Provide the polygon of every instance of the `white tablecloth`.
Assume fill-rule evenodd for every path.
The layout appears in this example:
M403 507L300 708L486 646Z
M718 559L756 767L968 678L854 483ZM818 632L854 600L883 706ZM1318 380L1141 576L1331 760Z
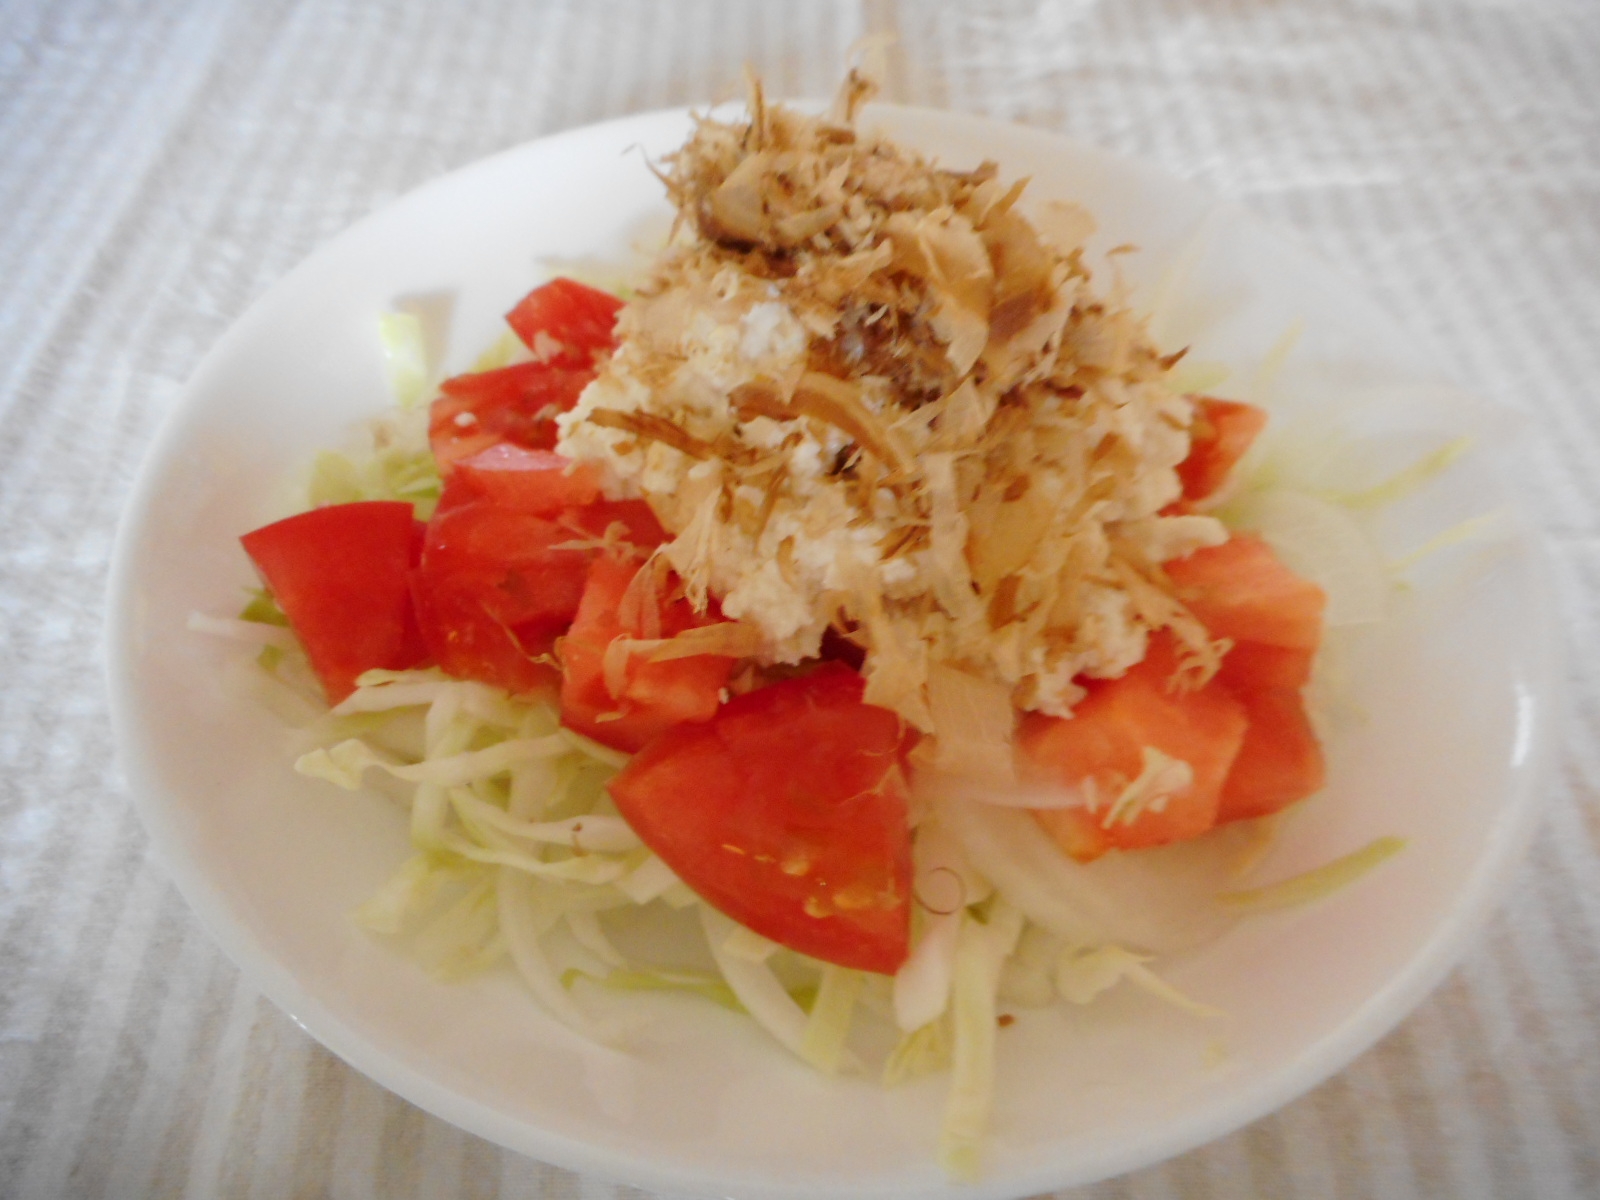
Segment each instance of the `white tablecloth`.
M142 452L204 350L246 306L309 251L357 218L432 176L519 141L619 114L734 95L746 61L778 96L829 94L849 45L866 31L898 32L891 98L1034 123L1158 162L1290 228L1441 346L1462 382L1529 417L1521 484L1552 545L1573 705L1545 822L1511 897L1443 986L1393 1034L1326 1085L1239 1133L1162 1165L1073 1194L1109 1197L1592 1197L1600 1194L1600 239L1600 6L1589 0L1038 0L942 5L886 0L793 3L734 0L473 0L455 5L347 0L10 0L0 8L0 851L0 1192L8 1196L605 1196L618 1189L516 1156L428 1116L344 1067L258 994L212 946L154 860L114 767L102 675L102 595L115 523Z

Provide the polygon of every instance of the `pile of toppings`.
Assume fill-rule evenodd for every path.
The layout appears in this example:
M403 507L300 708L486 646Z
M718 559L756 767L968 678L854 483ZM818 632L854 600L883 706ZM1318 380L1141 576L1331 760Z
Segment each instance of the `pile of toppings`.
M853 75L834 110L818 118L766 103L755 86L745 121L704 119L662 172L679 217L672 242L617 325L618 348L560 425L560 452L602 468L610 495L646 499L672 537L659 550L699 607L715 597L723 615L757 630L761 661L790 664L816 656L829 627L865 651L866 698L927 731L937 728L929 687L958 671L1020 709L1064 715L1083 694L1078 678L1116 677L1144 658L1151 633L1170 628L1187 666L1202 678L1216 668L1220 649L1174 593L1161 564L1227 539L1215 518L1183 511L1177 466L1189 455L1196 403L1167 385L1177 355L1163 356L1126 304L1093 288L1083 249L1093 223L1078 207L1052 203L1023 214L1024 181L1004 182L993 164L951 171L856 127L856 110L871 88Z

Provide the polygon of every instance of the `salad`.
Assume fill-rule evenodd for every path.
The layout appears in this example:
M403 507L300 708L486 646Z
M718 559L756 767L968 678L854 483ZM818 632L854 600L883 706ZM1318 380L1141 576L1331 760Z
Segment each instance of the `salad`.
M877 1071L888 1082L950 1070L939 1157L957 1175L978 1170L1003 1027L1026 1005L1088 1001L1123 981L1205 1014L1147 964L1221 932L1239 910L1332 887L1395 849L1383 841L1285 889L1227 894L1279 813L1322 787L1324 756L1306 704L1328 598L1261 538L1223 521L1266 413L1250 404L1196 392L1116 288L1100 288L1085 262L1092 218L1070 205L1025 209L1023 188L988 167L952 172L855 128L866 84L853 75L835 111L817 118L766 104L756 88L745 121L704 120L663 171L679 227L648 279L625 299L566 277L535 287L507 316L510 334L469 372L427 387L413 324L386 323L402 404L373 422L361 452L319 457L306 511L243 536L265 586L237 623L209 625L262 643L263 691L302 724L299 770L345 787L388 786L407 810L415 853L356 917L447 977L510 962L553 1015L598 1039L627 1041L584 1002L590 988L685 991L742 1010L821 1071ZM661 961L628 945L630 922L673 912L703 933L701 962ZM872 1024L893 1035L878 1062L865 1049Z

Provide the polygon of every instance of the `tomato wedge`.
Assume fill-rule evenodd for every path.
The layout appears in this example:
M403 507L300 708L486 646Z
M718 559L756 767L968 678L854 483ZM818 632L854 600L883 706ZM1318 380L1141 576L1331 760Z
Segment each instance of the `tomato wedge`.
M541 450L552 450L558 438L555 417L573 407L594 373L591 367L571 368L540 362L526 362L490 371L460 375L444 381L430 411L429 439L441 472L447 476L458 462L500 443Z
M1227 689L1213 685L1185 692L1170 686L1176 659L1162 638L1153 644L1150 656L1117 679L1089 683L1089 693L1065 719L1030 713L1019 728L1018 746L1025 768L1033 775L1075 788L1092 779L1098 807L1039 810L1034 815L1069 855L1086 862L1109 850L1144 848L1197 837L1215 824L1225 781L1245 739L1248 720L1246 710ZM1188 764L1193 776L1191 785L1124 821L1108 807L1142 773L1147 747Z
M531 291L505 318L522 341L535 351L536 359L489 371L468 373L445 380L430 412L430 440L442 474L449 475L459 462L503 442L531 450L553 450L558 436L555 418L575 405L581 392L594 377L596 359L614 346L612 331L622 300L568 279L560 278Z
M902 750L905 739L897 714L862 702L863 682L850 668L833 662L802 678L787 680L735 697L708 722L677 727L650 741L613 780L609 790L622 814L643 839L696 893L731 918L784 946L841 966L891 974L904 962L909 950L911 851Z
M613 329L623 301L612 295L562 276L534 289L507 314L506 320L521 340L543 360L565 366L587 366L600 354L611 349L614 343Z
M404 669L421 663L428 653L418 632L407 581L418 551L418 526L409 502L375 501L328 506L299 514L247 533L241 540L306 651L331 706L353 692L358 676L370 669Z
M1246 641L1236 641L1223 658L1217 679L1241 695L1272 688L1300 689L1308 683L1312 674L1316 652L1314 648L1281 647Z
M1226 543L1196 551L1186 557L1163 564L1179 599L1183 600L1197 619L1216 637L1291 649L1314 650L1320 642L1326 595L1319 586L1291 572L1260 537L1236 532Z
M1246 734L1223 788L1217 816L1218 823L1269 815L1313 794L1323 786L1326 773L1322 749L1307 716L1301 695L1296 689L1271 687L1237 695L1250 719Z
M518 694L558 684L553 645L576 617L592 564L606 541L650 549L666 536L644 502L583 502L595 495L595 479L583 471L567 472L565 458L543 451L521 458L517 448L501 445L475 455L450 477L426 532L420 563L410 580L422 637L435 660L449 675L486 682Z
M507 442L500 442L457 461L456 470L477 492L501 506L535 515L549 515L570 507L590 504L599 498L600 490L600 471L591 463L579 463L548 450L529 449Z
M1267 423L1268 414L1254 405L1202 396L1196 402L1189 455L1176 469L1183 488L1183 499L1191 502L1208 498L1219 490Z
M674 725L707 720L717 712L721 693L737 660L723 655L703 654L657 662L633 654L607 680L606 655L617 638L640 638L644 631L622 619L621 601L640 569L640 561L606 554L593 562L576 616L560 647L563 676L561 699L563 723L593 739L622 750L635 751ZM658 605L660 638L670 638L689 629L716 624L716 618L699 615L682 596Z
M512 692L527 692L557 681L553 661L543 660L577 611L591 555L558 547L573 540L573 534L552 520L503 508L451 484L428 526L421 562L411 580L421 632L435 660L450 675L489 683Z

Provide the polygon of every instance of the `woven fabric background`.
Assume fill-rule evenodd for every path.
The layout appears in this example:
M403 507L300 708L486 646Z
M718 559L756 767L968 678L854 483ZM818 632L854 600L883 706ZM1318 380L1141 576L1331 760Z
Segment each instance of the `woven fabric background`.
M152 856L115 769L102 676L103 589L118 515L144 449L203 352L251 302L307 253L357 218L434 175L529 138L630 112L731 96L748 61L776 95L827 95L850 45L865 32L896 32L890 98L1037 124L1159 163L1289 228L1445 350L1460 382L1527 415L1521 484L1552 545L1572 706L1544 825L1510 898L1443 986L1389 1037L1326 1085L1239 1133L1164 1164L1070 1194L1098 1198L1594 1197L1600 1194L1600 5L1587 0L1011 0L958 5L889 0L469 0L449 6L416 0L5 0L0 5L0 935L0 1195L22 1197L615 1197L618 1189L513 1155L428 1116L346 1068L261 997L207 939Z

